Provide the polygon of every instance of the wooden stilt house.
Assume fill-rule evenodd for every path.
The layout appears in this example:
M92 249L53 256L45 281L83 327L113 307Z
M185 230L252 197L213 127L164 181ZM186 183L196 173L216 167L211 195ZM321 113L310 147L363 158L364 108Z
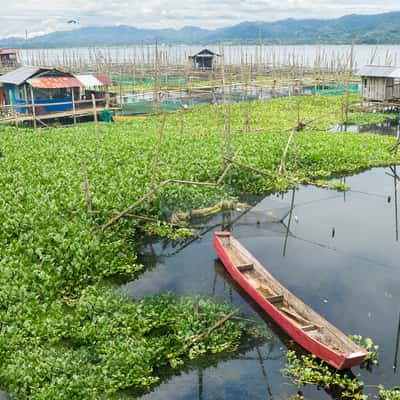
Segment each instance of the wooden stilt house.
M356 73L356 75L361 77L361 95L364 100L369 101L391 101L400 100L400 67L374 66L370 65L360 68Z

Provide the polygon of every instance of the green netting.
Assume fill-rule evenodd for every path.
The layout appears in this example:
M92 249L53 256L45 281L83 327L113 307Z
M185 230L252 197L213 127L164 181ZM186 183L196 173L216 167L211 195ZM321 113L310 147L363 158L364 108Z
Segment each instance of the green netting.
M153 101L136 101L138 102L127 103L123 104L120 111L117 112L116 115L125 116L143 114L150 114L153 112L153 108L154 104ZM181 102L167 101L163 101L159 103L159 107L160 111L169 112L173 112L178 110L182 108Z
M336 96L340 96L346 93L346 92L357 93L359 90L359 85L355 84L353 85L343 86L339 86L320 88L312 88L311 90L312 94L318 94Z
M134 77L127 75L119 75L111 77L113 81L116 85L131 85L131 86L147 84L149 85L153 84L155 80L154 77ZM159 81L161 85L170 84L185 84L187 80L183 77L175 76L165 77L160 77Z

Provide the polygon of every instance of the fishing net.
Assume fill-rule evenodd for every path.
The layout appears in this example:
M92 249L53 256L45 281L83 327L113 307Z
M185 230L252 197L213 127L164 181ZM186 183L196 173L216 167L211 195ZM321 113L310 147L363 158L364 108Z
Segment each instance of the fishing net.
M280 200L273 198L266 198L260 202L257 206L253 208L243 215L237 222L238 225L257 225L275 223L283 221L287 217L290 212L290 204Z

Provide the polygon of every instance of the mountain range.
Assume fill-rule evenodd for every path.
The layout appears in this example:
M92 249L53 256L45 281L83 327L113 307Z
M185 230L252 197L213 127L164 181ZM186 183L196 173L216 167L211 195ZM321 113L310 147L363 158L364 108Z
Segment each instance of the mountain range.
M0 40L0 47L7 48L40 48L63 47L98 46L110 46L159 43L170 44L214 44L219 43L242 44L254 44L258 43L273 44L400 44L400 11L373 15L349 15L334 19L288 19L272 22L243 22L233 26L211 30L189 26L179 29L142 29L124 25L99 27L85 27L72 30L55 32L25 40L21 38L9 38Z

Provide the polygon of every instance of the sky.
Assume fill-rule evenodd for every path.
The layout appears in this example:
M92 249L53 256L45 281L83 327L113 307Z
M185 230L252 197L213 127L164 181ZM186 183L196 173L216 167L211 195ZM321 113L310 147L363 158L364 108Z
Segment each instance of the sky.
M243 21L270 21L288 18L332 18L354 13L363 14L372 14L393 11L400 11L400 0L239 0L149 0L143 1L129 0L0 0L0 38L15 36L26 36L31 37L50 32L88 26L100 26L127 25L143 28L180 28L184 26L198 26L208 28L214 28L233 25ZM69 20L75 20L76 24L68 24Z

